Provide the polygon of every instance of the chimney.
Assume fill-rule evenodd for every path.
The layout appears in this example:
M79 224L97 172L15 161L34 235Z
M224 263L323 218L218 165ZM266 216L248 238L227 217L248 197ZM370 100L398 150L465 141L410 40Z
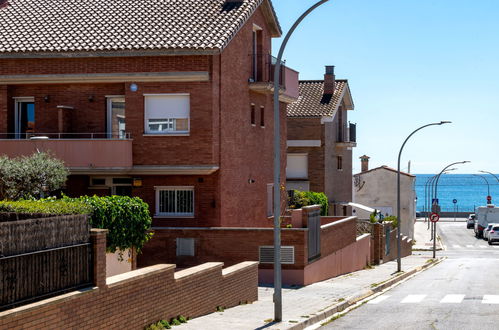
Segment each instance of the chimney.
M334 66L325 66L324 83L324 94L333 94L335 89L335 81Z
M361 161L361 172L365 172L369 170L369 159L371 158L366 155L364 155L360 157Z

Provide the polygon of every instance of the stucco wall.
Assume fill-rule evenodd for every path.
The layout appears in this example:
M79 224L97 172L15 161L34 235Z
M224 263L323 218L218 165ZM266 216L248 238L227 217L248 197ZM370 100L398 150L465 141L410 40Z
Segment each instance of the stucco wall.
M397 212L397 176L396 172L382 168L378 168L367 172L356 174L354 177L354 185L353 190L354 198L354 202L374 208L380 208L391 207L395 216ZM414 185L415 177L405 175L401 175L401 232L411 238L414 238L415 202L415 197Z

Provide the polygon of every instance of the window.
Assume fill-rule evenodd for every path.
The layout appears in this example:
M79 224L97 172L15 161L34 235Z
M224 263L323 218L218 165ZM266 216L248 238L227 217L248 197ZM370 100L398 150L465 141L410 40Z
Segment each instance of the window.
M145 126L144 131L148 134L164 134L187 133L189 132L190 104L190 98L189 94L145 94L145 115L144 113Z
M267 217L269 217L273 216L274 208L274 197L273 184L267 184Z
M176 241L176 256L194 256L195 254L195 242L194 238L177 238Z
M25 97L21 98L15 98L15 128L16 138L28 138L30 135L30 133L35 133L35 108L34 97Z
M287 157L286 177L289 179L308 179L308 154L294 154L290 153Z
M337 168L338 170L342 170L343 169L342 164L342 156L337 156Z
M194 216L194 187L156 187L156 215L163 216L169 216L190 217Z
M261 127L265 127L265 109L262 105L260 108L260 125Z
M251 114L251 123L254 127L256 125L256 121L255 106L254 104L251 104L251 110L250 108Z
M123 96L107 96L107 132L108 138L117 138L122 139L126 138L126 130L125 104L125 100Z

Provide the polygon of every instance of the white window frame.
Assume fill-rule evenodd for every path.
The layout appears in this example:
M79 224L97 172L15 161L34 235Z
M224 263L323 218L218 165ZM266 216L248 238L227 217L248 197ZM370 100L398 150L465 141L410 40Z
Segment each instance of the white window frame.
M125 103L125 132L123 137L119 137L120 139L126 137L126 105L125 96L123 95L107 95L106 98L106 104L107 110L106 108L107 113L106 120L107 118L106 128L108 137L112 138L112 105L113 101L121 101Z
M191 115L190 108L191 108L190 95L189 93L161 93L159 94L143 94L144 98L144 135L155 136L189 135L190 131L190 119ZM147 107L147 97L160 97L162 96L166 97L171 96L188 96L188 108L187 126L187 130L176 130L176 119L184 119L182 118L170 118L165 116L164 118L149 118ZM149 130L149 119L162 120L168 121L173 120L173 130L159 131L157 132Z
M155 217L170 217L193 218L195 213L195 191L194 186L155 186ZM160 212L160 191L167 191L172 190L176 191L181 190L187 190L192 191L192 212L187 213L185 212L180 213L178 212ZM175 193L175 199L177 196ZM175 205L176 207L176 200Z

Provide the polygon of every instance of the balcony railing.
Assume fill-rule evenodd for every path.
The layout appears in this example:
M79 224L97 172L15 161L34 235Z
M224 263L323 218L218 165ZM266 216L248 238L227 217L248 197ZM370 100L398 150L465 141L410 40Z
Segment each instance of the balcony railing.
M340 143L356 143L356 124L354 123L350 123L346 125L343 125L342 130L339 130L338 135L337 142Z
M262 82L269 83L273 83L274 79L274 71L277 60L278 59L268 54L252 54L252 74L250 78L250 82L260 83ZM282 60L279 80L279 84L280 88L285 88L285 83L286 67L284 66L285 62Z
M99 139L117 139L124 140L131 139L131 134L126 132L115 133L83 132L78 133L56 132L38 132L36 133L31 132L27 133L0 133L0 139L10 139L33 140L63 139L69 140L74 139L88 139L92 140Z

